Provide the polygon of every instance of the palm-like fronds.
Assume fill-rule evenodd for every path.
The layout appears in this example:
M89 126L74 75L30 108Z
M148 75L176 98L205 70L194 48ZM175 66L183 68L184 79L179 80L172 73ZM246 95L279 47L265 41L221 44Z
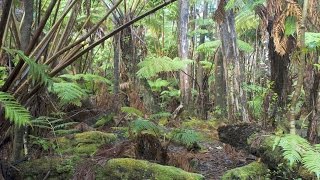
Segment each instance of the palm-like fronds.
M13 56L15 56L22 59L30 66L29 75L32 79L34 84L36 82L42 83L47 86L49 86L52 84L52 80L50 76L48 75L47 71L48 67L45 65L36 63L36 61L32 58L29 57L25 55L23 51L19 50L12 49L6 48L2 48L5 50Z
M5 112L5 118L8 119L19 126L28 124L30 122L31 116L28 110L18 103L13 96L7 93L0 91L0 103L2 107L3 105Z
M308 141L301 137L297 135L294 135L290 134L281 138L279 142L278 146L282 147L283 151L283 154L284 158L288 160L290 165L292 166L294 164L298 162L301 162L302 158L302 155L307 151L312 150L312 146L310 145Z
M182 61L177 58L176 59L172 59L168 57L157 57L149 56L143 61L138 64L138 65L140 68L140 69L137 73L138 77L141 78L150 78L156 76L158 73L165 72L177 71L182 69L186 67L187 65L188 64L192 62L191 60L184 60Z
M318 151L310 150L306 152L305 151L304 157L303 155L302 161L304 165L304 167L310 171L310 172L315 173L318 179L320 179L320 152Z
M70 126L77 124L77 122L67 122L63 119L50 117L42 116L31 120L31 123L32 127L37 127L43 129L48 129L52 131L54 135L58 135L71 134L75 131L77 130L71 129L70 130Z
M49 90L57 95L61 101L61 102L63 105L68 104L72 104L77 106L81 106L81 100L87 97L88 96L86 91L77 84L75 83L63 82L59 82L61 83L54 83L50 89Z
M290 165L292 165L296 163L301 162L306 169L311 173L315 173L318 179L320 178L320 145L318 144L317 144L313 146L305 139L297 135L295 135L290 134L282 137L277 136L275 144L276 142L283 150L283 154L284 158L288 160Z

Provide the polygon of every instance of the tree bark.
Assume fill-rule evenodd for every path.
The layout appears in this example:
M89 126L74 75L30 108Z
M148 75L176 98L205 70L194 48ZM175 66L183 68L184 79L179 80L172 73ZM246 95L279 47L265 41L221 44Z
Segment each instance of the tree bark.
M189 49L188 43L188 39L187 35L188 31L188 25L189 19L188 21L189 13L189 0L179 0L179 31L178 29L179 35L179 57L180 57L182 61L188 59L188 47ZM189 65L181 71L180 72L180 83L181 99L182 103L186 108L188 110L191 104L191 80L189 75L190 75L191 70Z
M30 41L31 35L31 28L33 21L33 5L34 1L32 0L25 0L24 3L24 17L20 31L21 37L21 50L25 51L28 47ZM13 146L12 159L15 162L21 160L23 157L23 150L24 144L23 140L26 127L21 127L17 125L15 125L14 132Z
M245 122L248 122L249 120L246 104L246 99L242 85L244 78L243 73L240 68L240 63L237 46L237 37L235 29L235 19L234 12L231 10L224 11L224 7L227 1L220 1L219 8L218 6L219 11L217 12L222 12L224 16L222 20L219 24L219 29L220 35L222 42L222 49L224 69L226 84L227 97L228 113L228 119L233 120L238 120L240 119Z

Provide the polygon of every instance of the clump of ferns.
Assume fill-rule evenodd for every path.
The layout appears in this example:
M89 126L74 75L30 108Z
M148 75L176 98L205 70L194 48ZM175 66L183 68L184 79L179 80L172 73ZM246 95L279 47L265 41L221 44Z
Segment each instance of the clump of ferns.
M274 149L278 146L282 148L282 151L284 159L286 159L290 166L291 167L299 165L301 165L307 170L312 173L314 173L317 177L317 179L320 179L320 144L312 145L305 139L297 135L289 134L281 136L277 136L274 141L273 149Z
M59 149L58 143L56 141L57 137L78 132L78 130L71 128L78 122L73 122L67 121L61 118L56 118L43 116L36 118L31 120L30 126L33 129L37 128L45 131L46 130L50 132L53 137L53 142L51 137L41 137L30 135L29 136L30 139L33 144L38 145L44 150L47 151L52 150Z
M202 141L203 137L200 133L190 129L183 129L177 128L173 130L170 131L170 130L162 126L160 126L153 122L149 120L139 118L131 122L131 123L129 127L129 136L131 137L135 137L139 135L140 134L145 134L145 133L153 135L158 138L162 140L163 140L164 143L168 145L172 142L185 146L188 150L196 150L200 148L199 144L198 143Z

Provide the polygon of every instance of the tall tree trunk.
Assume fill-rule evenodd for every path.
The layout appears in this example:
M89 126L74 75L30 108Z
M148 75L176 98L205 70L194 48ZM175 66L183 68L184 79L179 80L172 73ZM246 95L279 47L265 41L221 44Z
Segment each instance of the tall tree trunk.
M216 114L219 118L226 118L227 116L227 101L226 96L227 98L226 85L225 76L223 64L223 56L220 48L218 51L215 58L215 83L214 87L215 95L215 102L214 107Z
M198 105L197 109L198 109L199 116L203 119L207 119L207 106L209 98L208 89L208 82L204 82L204 71L200 61L205 60L205 53L200 53L197 60L197 83L199 87ZM206 2L204 3L203 12L203 17L201 18L206 19L208 16L208 2ZM205 43L206 34L201 34L199 43L200 45L204 43ZM207 29L204 25L201 29Z
M24 0L24 18L22 21L22 25L20 30L21 38L21 50L25 51L28 47L30 41L31 35L31 28L33 21L33 0ZM26 128L27 127L21 127L17 125L15 125L14 130L13 150L12 158L13 162L21 160L23 156L23 144L24 146L23 138Z
M219 25L219 30L222 42L222 48L223 58L224 70L226 81L227 96L228 114L228 118L231 120L236 120L240 119L245 122L248 122L249 120L246 104L246 98L243 90L242 85L244 78L243 73L240 68L239 52L238 51L236 42L237 38L235 30L235 21L234 12L231 10L224 11L224 7L227 2L222 0L219 5L219 12L223 12L223 18Z
M289 115L290 127L290 132L291 134L295 134L296 133L295 120L295 116L297 111L296 106L298 102L298 98L299 98L301 94L301 90L303 87L304 74L306 58L306 53L304 52L305 44L305 30L306 32L305 25L305 21L307 16L308 2L310 0L304 0L302 16L301 25L301 27L299 27L301 30L301 34L299 39L300 39L301 50L300 55L300 62L298 65L298 78L294 93L292 97L292 98Z
M179 35L179 57L183 60L181 61L188 59L188 40L187 36L188 30L188 25L189 19L188 21L189 13L189 0L179 0L179 31L178 29ZM180 84L181 98L182 104L187 108L185 109L189 109L191 104L191 81L190 74L191 70L189 65L181 71L180 72Z

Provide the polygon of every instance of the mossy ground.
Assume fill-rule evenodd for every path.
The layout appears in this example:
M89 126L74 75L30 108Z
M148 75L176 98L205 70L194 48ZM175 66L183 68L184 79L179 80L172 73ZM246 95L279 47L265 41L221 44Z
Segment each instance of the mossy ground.
M240 180L259 179L268 179L268 168L264 163L258 162L253 162L245 166L229 170L223 175L222 180L227 180L236 179Z
M115 141L116 139L116 135L110 133L106 133L98 131L87 131L89 132L78 133L71 136L61 137L57 139L58 149L61 153L71 154L82 155L93 155L98 149L101 145L111 143Z
M150 162L142 160L138 160L129 158L119 158L117 159L113 159L109 160L102 170L99 170L96 175L97 179L117 179L121 180L136 179L147 179L168 180L197 180L204 179L203 175L187 172L175 167L169 166L165 166Z

